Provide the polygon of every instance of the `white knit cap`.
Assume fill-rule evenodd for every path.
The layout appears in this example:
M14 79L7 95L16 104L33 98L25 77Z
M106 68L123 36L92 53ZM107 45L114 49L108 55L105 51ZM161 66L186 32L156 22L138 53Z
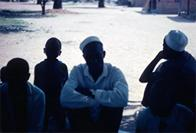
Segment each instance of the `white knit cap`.
M84 48L86 45L93 43L91 42L98 42L102 44L102 43L98 37L94 36L90 36L88 37L84 40L82 42L80 45L80 48L82 52Z
M171 30L165 37L165 41L167 46L173 50L176 51L180 52L184 51L186 46L188 42L188 39L186 35L182 32L178 30Z

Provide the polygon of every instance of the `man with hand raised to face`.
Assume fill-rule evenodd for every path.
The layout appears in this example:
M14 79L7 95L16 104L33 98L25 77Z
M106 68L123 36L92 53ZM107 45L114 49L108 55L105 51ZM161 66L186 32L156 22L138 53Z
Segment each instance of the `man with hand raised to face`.
M140 78L140 82L147 82L143 98L142 103L146 108L140 112L136 121L136 132L191 132L195 131L194 127L195 113L195 105L196 73L196 62L193 56L184 49L188 43L188 39L186 35L182 32L178 30L172 30L164 37L163 46L163 50L160 51L145 69ZM155 68L162 58L166 60L159 65L155 70Z
M89 36L80 44L80 48L83 53L83 56L86 62L85 64L81 64L73 68L71 72L68 80L65 84L61 92L61 96L60 98L62 106L70 109L69 116L72 131L78 131L83 132L88 131L93 132L97 131L102 132L104 131L117 132L120 125L120 122L122 118L123 107L127 106L128 98L128 86L124 76L122 72L117 68L108 63L104 63L105 52L103 48L103 45L99 38L95 36Z
M185 50L185 48L188 43L188 39L186 35L182 32L178 30L172 30L164 37L163 46L163 50L160 51L151 62L145 69L140 78L140 82L146 82L148 83L144 93L142 104L147 107L148 106L153 103L150 103L151 99L151 94L153 91L152 87L153 88L160 89L154 86L162 86L162 89L163 88L169 84L169 85L173 87L170 89L170 93L174 92L175 94L175 99L176 103L179 103L186 106L194 112L195 112L195 97L196 83L195 85L196 77L196 61L194 57L189 53ZM166 61L160 64L155 71L153 71L161 59L165 59ZM165 87L166 90L169 87Z

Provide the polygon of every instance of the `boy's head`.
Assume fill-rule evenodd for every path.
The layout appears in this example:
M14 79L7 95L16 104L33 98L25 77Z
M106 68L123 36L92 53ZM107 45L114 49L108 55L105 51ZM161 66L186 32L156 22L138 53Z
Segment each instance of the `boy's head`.
M48 59L56 59L61 53L61 44L60 40L54 37L53 37L49 39L48 39L45 46L44 51L44 52L46 55Z
M29 78L30 75L29 70L29 65L27 61L21 58L15 58L11 60L7 63L6 70L6 79L8 82L9 83L23 84L27 82Z

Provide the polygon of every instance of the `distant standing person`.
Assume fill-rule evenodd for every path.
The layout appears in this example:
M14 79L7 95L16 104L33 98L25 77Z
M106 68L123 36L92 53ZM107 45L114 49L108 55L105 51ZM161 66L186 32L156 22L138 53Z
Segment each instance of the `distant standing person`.
M185 48L188 42L188 39L186 35L182 32L178 30L172 30L165 36L163 44L163 50L158 53L157 55L146 68L142 74L140 78L140 82L146 82L148 83L144 93L144 98L143 96L142 104L147 107L154 103L150 103L150 101L153 102L151 99L152 98L153 88L160 89L155 87L154 87L157 83L158 85L163 87L168 84L171 86L170 93L173 92L175 93L175 103L178 103L186 106L194 112L195 112L196 103L195 102L196 79L196 61L192 55L185 51ZM154 72L153 71L155 67L157 64L161 59L166 59L166 61L160 64ZM169 101L164 101L167 102L171 102Z
M46 96L46 107L45 126L45 131L51 131L49 130L58 131L62 131L64 130L65 122L65 113L63 109L61 108L59 99L61 90L68 77L68 72L66 64L63 63L56 58L61 54L61 43L59 39L53 37L53 38L48 39L45 46L44 51L47 57L47 59L46 59L35 66L35 75L34 84L40 88L45 92ZM50 125L55 127L48 127L50 123L51 121L56 122L55 125Z
M128 86L124 76L120 69L117 68L108 63L104 63L105 52L103 48L103 45L99 38L95 36L89 36L80 44L80 48L83 53L83 56L86 62L85 64L81 64L73 68L71 72L68 80L65 84L61 93L61 98L60 96L62 106L70 109L69 116L68 114L72 131L87 132L118 132L118 131L122 117L123 107L127 106L128 98Z
M1 85L0 86L0 132L41 132L43 128L44 115L45 111L45 97L44 92L40 90L40 89L28 82L29 76L30 76L29 71L29 66L26 60L19 58L15 58L11 60L10 60L5 68L4 68L6 76L6 82Z

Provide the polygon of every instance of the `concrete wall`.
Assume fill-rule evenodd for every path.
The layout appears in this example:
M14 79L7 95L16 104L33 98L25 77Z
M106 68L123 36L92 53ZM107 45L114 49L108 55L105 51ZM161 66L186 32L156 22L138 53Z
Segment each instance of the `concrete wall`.
M146 0L134 0L134 6L137 7L143 7L145 4Z
M196 13L196 0L191 0L190 3L190 12L192 13Z
M188 0L157 0L157 13L175 13L175 14L179 12L180 11L186 11L188 10L187 6L188 8ZM190 13L196 13L196 0L190 0Z
M180 11L184 11L187 12L188 8L188 0L181 0L180 7ZM190 0L190 13L196 13L196 0Z
M171 14L175 13L174 14L178 13L179 9L179 2L178 2L175 0L157 0L157 9L156 7L157 13L162 13Z

